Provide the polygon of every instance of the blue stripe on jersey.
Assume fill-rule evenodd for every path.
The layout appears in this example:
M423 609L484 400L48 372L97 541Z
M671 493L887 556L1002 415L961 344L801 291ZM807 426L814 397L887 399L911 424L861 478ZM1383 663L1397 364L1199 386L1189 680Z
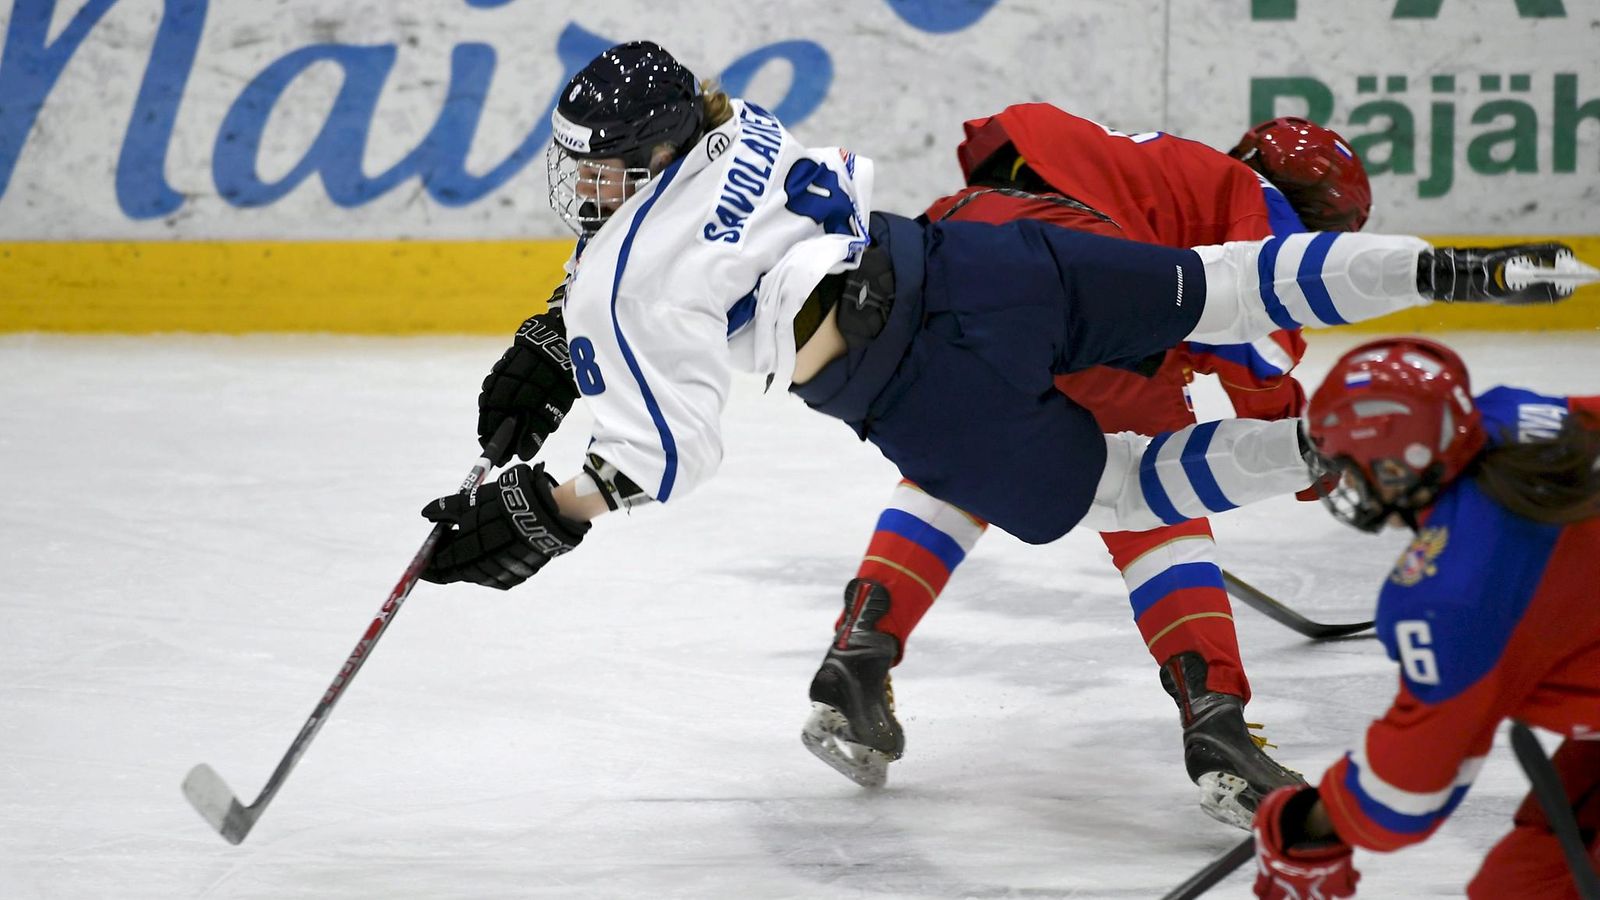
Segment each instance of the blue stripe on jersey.
M730 337L747 324L754 319L756 308L756 289L752 287L752 290L737 301L727 312L727 335Z
M967 553L956 540L918 517L897 508L886 508L880 515L876 527L878 531L886 531L911 541L932 553L950 570L957 568Z
M1214 476L1206 458L1207 451L1220 422L1212 421L1195 426L1182 452L1181 463L1185 474L1198 497L1208 510L1214 513L1226 511L1238 506L1225 496Z
M1274 284L1276 264L1282 242L1281 238L1274 237L1265 240L1258 254L1258 269L1259 295L1269 316L1279 328L1292 330L1301 327L1301 323L1294 320L1277 296Z
M1181 589L1213 587L1222 590L1224 586L1220 569L1214 562L1198 561L1173 566L1152 577L1130 593L1130 600L1135 617L1141 616L1155 604L1165 597Z
M642 222L656 201L667 189L681 164L679 159L670 165L655 179L655 190L640 207L631 222L618 254L611 301L611 309L614 331L621 352L640 389L641 395L660 437L664 453L664 471L660 487L654 497L659 502L666 502L671 494L678 466L678 457L675 439L657 401L645 380L632 349L623 334L615 312L621 282L635 236Z
M1269 226L1273 235L1279 237L1302 232L1307 230L1288 200L1280 190L1269 183L1262 186L1262 191L1267 211Z
M1358 805L1365 816L1387 830L1402 834L1417 834L1426 831L1451 814L1467 794L1471 784L1456 785L1447 795L1444 803L1437 810L1423 814L1409 814L1393 810L1363 790L1359 782L1359 766L1347 753L1348 764L1343 785L1357 801Z
M1180 514L1174 506L1161 483L1156 468L1157 457L1165 442L1171 437L1171 432L1166 432L1155 436L1147 447L1141 459L1140 468L1140 486L1146 502L1150 509L1167 524L1171 525L1186 521L1186 517Z
M1339 235L1333 232L1321 232L1313 237L1304 251L1297 275L1297 280L1313 312L1326 324L1349 324L1339 312L1323 280L1322 272L1325 261L1335 241Z
M1285 375L1287 370L1265 359L1251 344L1233 344L1219 345L1190 341L1186 344L1193 353L1207 355L1247 368L1256 377L1267 378Z

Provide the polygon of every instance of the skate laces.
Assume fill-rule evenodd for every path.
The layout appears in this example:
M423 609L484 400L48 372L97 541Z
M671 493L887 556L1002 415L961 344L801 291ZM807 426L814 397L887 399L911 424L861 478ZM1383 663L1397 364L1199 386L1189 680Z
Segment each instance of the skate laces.
M1264 729L1263 723L1255 723L1245 722L1246 729L1249 729L1249 738L1258 750L1263 750L1267 748L1277 749L1277 745L1269 742L1264 736L1256 734L1255 731Z
M1245 722L1248 736L1258 751L1264 752L1266 748L1278 749L1278 745L1271 743L1262 735L1258 735L1254 731L1264 729L1264 724ZM1303 773L1284 765L1280 762L1273 760L1280 768L1297 778L1303 778Z
M888 710L892 715L895 711L895 704L892 683L892 679L889 675L885 675L884 689L887 707Z

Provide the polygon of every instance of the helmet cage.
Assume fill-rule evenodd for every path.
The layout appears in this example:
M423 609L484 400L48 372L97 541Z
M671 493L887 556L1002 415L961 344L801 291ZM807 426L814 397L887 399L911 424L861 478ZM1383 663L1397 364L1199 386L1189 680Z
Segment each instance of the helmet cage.
M616 166L609 160L585 160L574 156L558 144L552 143L546 152L546 170L549 205L572 231L581 237L594 234L617 208L641 190L654 177L648 166ZM617 192L617 201L603 206L598 200Z
M552 144L545 157L550 206L581 236L595 232L616 209L650 180L657 152L666 148L679 157L703 135L704 111L700 89L692 73L658 45L644 40L615 45L594 59L568 82L551 114Z
M1362 465L1349 456L1339 456L1329 461L1331 470L1341 475L1336 485L1321 497L1323 504L1335 518L1359 530L1370 532L1379 531L1395 516L1415 531L1419 514L1431 502L1442 482L1443 463L1436 461L1420 472L1400 460L1389 458L1374 460L1370 468ZM1384 500L1384 488L1390 492L1392 499Z

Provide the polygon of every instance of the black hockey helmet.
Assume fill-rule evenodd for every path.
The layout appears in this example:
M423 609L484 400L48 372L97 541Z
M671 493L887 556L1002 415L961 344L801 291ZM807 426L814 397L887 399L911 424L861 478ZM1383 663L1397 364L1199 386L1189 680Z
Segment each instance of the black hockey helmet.
M552 116L554 142L574 158L583 159L620 157L628 168L647 167L654 148L667 143L679 154L701 136L703 125L702 105L695 76L659 45L648 41L633 41L610 48L588 64L565 87Z

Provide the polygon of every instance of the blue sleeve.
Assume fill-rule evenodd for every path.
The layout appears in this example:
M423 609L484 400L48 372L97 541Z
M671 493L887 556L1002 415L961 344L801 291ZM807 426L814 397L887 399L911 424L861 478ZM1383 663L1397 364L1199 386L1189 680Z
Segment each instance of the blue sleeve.
M1551 439L1559 432L1569 411L1568 398L1543 395L1523 389L1498 385L1475 398L1491 446Z

